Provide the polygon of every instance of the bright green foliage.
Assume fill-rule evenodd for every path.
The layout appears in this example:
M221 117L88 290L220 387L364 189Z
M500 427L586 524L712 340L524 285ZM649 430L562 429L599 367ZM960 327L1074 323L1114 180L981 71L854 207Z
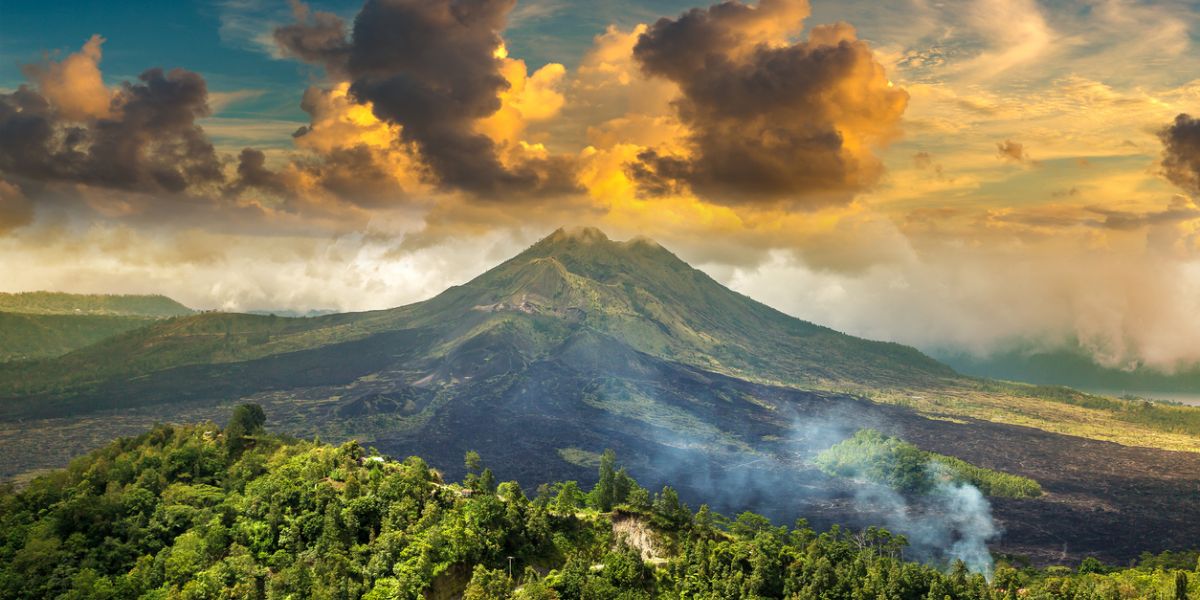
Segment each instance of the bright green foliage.
M818 455L815 462L822 471L835 476L860 478L886 485L904 493L919 494L929 493L940 481L974 484L984 495L1011 498L1030 498L1042 495L1041 485L1032 479L979 467L957 458L925 451L898 438L887 436L873 429L861 429L850 438L835 445Z
M748 512L731 521L704 508L694 516L669 486L651 498L633 480L625 507L640 501L643 512L621 512L662 541L659 558L643 561L644 549L630 546L614 533L610 515L583 507L584 495L575 482L561 483L529 500L516 482L499 483L492 494L444 483L422 459L378 460L354 441L338 447L279 438L260 431L258 414L249 406L230 422L256 433L238 454L229 451L230 437L211 424L192 427L161 426L136 438L123 439L74 462L69 468L38 478L22 491L0 490L0 598L388 599L440 598L538 600L689 598L807 598L837 600L1001 599L1198 598L1193 582L1177 564L1195 565L1195 553L1148 556L1142 568L1108 572L1093 558L1087 573L998 567L992 584L958 564L948 571L904 560L904 539L882 530L814 532L802 522L790 529Z
M507 600L513 587L512 582L504 571L499 569L490 569L478 564L474 568L471 579L463 593L462 600Z

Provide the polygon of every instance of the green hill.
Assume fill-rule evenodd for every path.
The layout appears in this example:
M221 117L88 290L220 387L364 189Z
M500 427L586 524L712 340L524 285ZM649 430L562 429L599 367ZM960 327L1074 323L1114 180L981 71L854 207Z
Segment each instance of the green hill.
M93 344L121 333L149 325L155 318L138 316L35 314L8 313L0 312L0 361L25 360L60 356L77 349Z
M106 315L152 317L160 318L193 314L192 310L167 297L159 295L88 295L38 291L40 292L0 293L0 312L48 315Z
M25 293L0 293L0 362L52 358L92 345L121 333L144 327L159 319L194 314L192 310L164 296L97 295L84 295L48 292L29 292Z
M918 598L998 600L1021 596L1051 600L1196 597L1195 552L1145 556L1138 567L1111 570L1091 557L1076 570L1060 566L1042 570L1006 560L972 573L961 563L933 558L918 564L906 539L882 529L816 531L801 519L794 527L778 526L750 512L731 520L704 507L693 513L669 486L651 494L607 456L589 493L572 480L525 491L515 482L499 483L477 457L462 483L447 482L420 457L392 460L349 442L339 447L275 437L261 430L261 413L240 409L230 426L159 427L134 438L122 439L35 480L22 491L0 490L0 598L361 598L365 600L436 598L490 599L817 598Z

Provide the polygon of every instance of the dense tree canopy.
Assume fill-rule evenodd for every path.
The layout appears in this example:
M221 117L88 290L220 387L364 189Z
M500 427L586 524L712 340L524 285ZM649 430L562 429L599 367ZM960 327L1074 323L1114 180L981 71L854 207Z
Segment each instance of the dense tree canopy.
M211 424L190 427L160 426L136 438L122 439L18 490L0 492L0 598L210 599L243 598L387 599L460 596L465 599L754 598L887 599L1111 598L1128 597L1195 598L1195 553L1145 557L1141 568L1113 572L1092 560L1077 572L1066 568L1018 570L1002 563L991 582L956 565L924 565L904 560L905 539L879 529L814 531L802 521L786 528L750 512L731 520L702 507L694 514L670 487L653 494L642 488L605 452L596 486L586 494L576 481L544 486L530 499L516 482L488 483L484 458L472 456L473 486L447 483L421 459L390 460L352 442L338 447L276 437L262 431L261 409L240 406L225 430Z

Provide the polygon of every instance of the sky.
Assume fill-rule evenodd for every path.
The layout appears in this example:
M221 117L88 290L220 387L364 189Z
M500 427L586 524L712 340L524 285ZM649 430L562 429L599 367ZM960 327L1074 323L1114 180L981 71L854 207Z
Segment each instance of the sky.
M52 290L93 293L163 293L199 309L367 310L411 303L470 279L561 226L593 225L617 239L647 235L729 286L791 314L856 335L973 354L1077 344L1105 366L1173 371L1200 365L1200 124L1199 3L1120 0L895 0L764 0L707 5L689 0L371 0L363 2L33 2L0 0L0 291Z

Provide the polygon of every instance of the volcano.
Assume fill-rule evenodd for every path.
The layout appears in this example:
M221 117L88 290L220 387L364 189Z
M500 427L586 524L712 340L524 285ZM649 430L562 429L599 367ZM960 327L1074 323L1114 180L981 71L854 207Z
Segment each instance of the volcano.
M154 419L222 416L234 402L255 402L265 407L271 427L299 436L359 440L392 455L420 454L450 477L461 477L464 453L475 449L501 479L515 479L531 489L548 480L593 480L598 453L611 448L643 485L672 482L691 503L708 502L721 511L755 510L781 520L804 516L819 524L879 524L887 517L863 509L852 482L823 476L809 461L815 451L868 426L979 465L1036 478L1048 492L1044 499L997 499L993 506L1004 533L996 546L1051 561L1093 552L1121 560L1144 550L1186 546L1200 531L1195 481L1200 481L1200 457L1060 435L1026 427L918 412L901 402L873 403L871 396L907 397L936 391L970 391L982 385L908 346L861 339L784 314L721 285L650 239L613 241L594 228L559 230L479 277L422 302L389 310L297 318L207 312L163 320L51 360L0 366L0 417L13 431L38 431L38 423L71 424L116 436L135 414ZM9 476L32 466L0 437L2 468ZM40 458L66 462L51 450ZM1148 547L1146 531L1162 533Z

